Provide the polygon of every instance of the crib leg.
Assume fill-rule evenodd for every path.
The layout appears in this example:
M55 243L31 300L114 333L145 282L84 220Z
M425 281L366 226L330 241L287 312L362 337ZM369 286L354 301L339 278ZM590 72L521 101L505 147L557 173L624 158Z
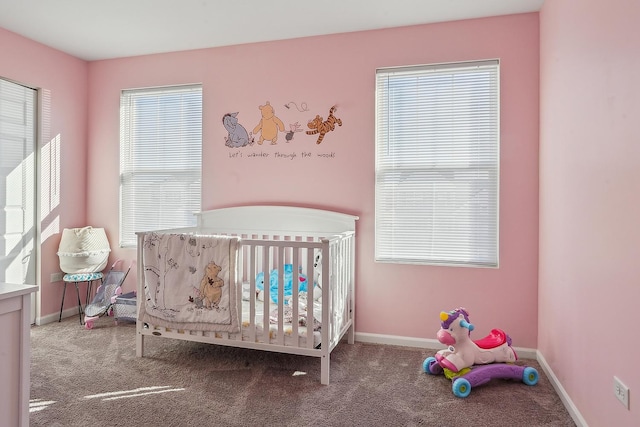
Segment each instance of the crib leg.
M352 321L352 324L349 329L347 333L347 336L348 344L354 344L355 342L355 328Z
M329 385L330 355L328 354L321 356L321 384L325 385Z
M137 332L136 335L136 356L139 357L143 357L144 349L144 336L141 332Z

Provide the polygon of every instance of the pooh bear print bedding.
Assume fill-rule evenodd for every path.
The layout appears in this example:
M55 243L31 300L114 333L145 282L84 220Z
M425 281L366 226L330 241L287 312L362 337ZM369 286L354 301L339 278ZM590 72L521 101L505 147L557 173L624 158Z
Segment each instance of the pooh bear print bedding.
M143 249L143 265L145 284L145 300L139 314L139 320L168 328L234 333L239 331L239 326L235 286L236 282L238 253L240 242L239 238L226 236L203 236L188 234L173 234L149 233L144 236Z

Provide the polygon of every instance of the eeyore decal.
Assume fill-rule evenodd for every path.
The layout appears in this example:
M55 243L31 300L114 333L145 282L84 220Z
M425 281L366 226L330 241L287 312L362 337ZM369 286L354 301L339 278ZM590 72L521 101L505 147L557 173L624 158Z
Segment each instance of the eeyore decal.
M239 123L237 118L238 112L233 113L228 113L224 115L222 121L224 126L229 135L225 137L225 145L231 148L240 148L249 145L253 145L254 141L253 136L247 132L247 130Z

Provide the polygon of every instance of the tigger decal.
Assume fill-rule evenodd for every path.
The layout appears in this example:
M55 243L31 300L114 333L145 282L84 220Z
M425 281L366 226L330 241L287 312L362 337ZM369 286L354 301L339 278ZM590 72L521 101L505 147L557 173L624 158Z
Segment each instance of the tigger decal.
M323 121L322 117L318 115L312 120L308 122L307 126L313 130L306 131L306 134L311 135L319 134L316 144L320 144L323 140L324 136L327 132L335 130L335 125L337 122L338 126L342 126L342 121L334 116L334 112L336 111L336 106L332 106L329 111L329 115L326 121Z

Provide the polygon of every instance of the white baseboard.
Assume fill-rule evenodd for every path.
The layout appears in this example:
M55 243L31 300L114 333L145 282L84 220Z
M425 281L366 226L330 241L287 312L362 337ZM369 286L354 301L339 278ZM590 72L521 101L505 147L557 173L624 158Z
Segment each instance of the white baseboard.
M44 325L49 323L58 322L59 317L61 312L56 312L54 313L36 318L36 325ZM69 317L74 316L78 317L78 306L74 307L63 310L62 315L62 319Z
M355 340L359 342L400 346L421 348L438 350L446 347L438 341L433 339L424 339L409 337L396 336L355 332Z
M555 374L546 361L543 355L538 350L536 359L540 364L542 368L570 415L578 427L588 427L588 425L572 401Z
M367 343L383 344L427 349L431 349L435 351L445 348L445 346L435 339L425 339L410 337L395 336L366 333L360 333L356 332L355 337L356 341ZM537 350L528 348L514 347L519 359L537 359Z

